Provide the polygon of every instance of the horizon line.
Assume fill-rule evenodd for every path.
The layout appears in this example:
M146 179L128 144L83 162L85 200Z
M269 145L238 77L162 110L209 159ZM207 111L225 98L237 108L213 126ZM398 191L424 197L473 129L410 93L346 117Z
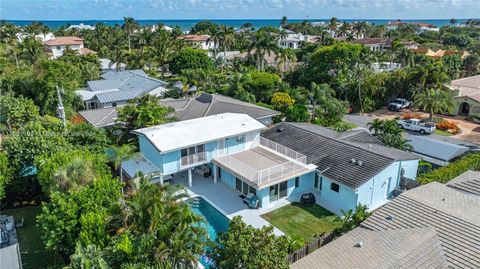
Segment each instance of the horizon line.
M199 20L203 21L224 20L253 20L251 21L258 20L282 20L282 18L275 19L269 18L197 18L189 19L191 18L168 19L164 19L160 18L156 19L138 19L133 17L136 21L155 20ZM335 17L339 20L447 20L454 19L461 20L476 19L480 19L480 18L432 18L428 19L422 18L394 18L396 19L390 18L341 18ZM124 20L123 18L115 19L14 19L2 18L0 21L62 21L115 21ZM286 18L289 20L329 20L334 17L326 18Z

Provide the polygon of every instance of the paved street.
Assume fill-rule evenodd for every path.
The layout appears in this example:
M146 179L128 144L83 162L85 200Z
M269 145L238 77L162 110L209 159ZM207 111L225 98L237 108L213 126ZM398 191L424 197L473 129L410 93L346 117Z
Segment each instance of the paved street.
M469 148L473 151L480 151L480 145L464 141L450 137L443 136L435 134L431 134L427 136L437 140L464 146ZM362 128L368 129L367 123L373 121L374 117L366 115L353 114L345 115L344 120L348 122L352 123ZM416 132L405 131L405 135L406 139L408 139L413 136L423 135Z

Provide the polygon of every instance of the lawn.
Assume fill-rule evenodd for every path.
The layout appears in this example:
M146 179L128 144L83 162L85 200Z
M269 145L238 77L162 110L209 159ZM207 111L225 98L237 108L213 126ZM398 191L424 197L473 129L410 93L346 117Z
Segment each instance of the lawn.
M36 217L41 211L41 206L32 206L30 207L25 207L14 209L2 210L2 214L13 215L16 222L20 222L23 216L24 220L24 226L17 229L17 235L19 242L23 267L25 269L32 269L52 267L53 268L60 268L64 266L62 258L57 254L46 251L40 237L40 231L36 226Z
M273 225L292 238L300 238L307 242L309 242L317 235L330 232L340 225L340 223L336 221L336 215L332 213L320 206L316 205L309 207L302 206L300 203L295 202L263 215L261 216Z
M435 134L443 136L452 136L452 134L446 131L441 130L437 129L434 131Z

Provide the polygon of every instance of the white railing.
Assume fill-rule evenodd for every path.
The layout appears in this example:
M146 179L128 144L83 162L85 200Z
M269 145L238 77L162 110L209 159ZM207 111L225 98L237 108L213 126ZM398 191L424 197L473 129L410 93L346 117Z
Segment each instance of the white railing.
M306 156L294 150L284 146L280 144L270 140L263 137L260 137L260 145L273 150L296 161L306 164Z
M180 163L180 167L188 166L202 163L207 161L206 154L206 152L200 152L202 153L198 153L190 155L189 155L182 157L181 158L179 162Z
M282 179L286 176L292 175L300 170L305 168L306 157L301 157L297 160L291 161L276 165L272 167L260 170L254 168L231 156L222 157L220 163L227 167L234 172L254 182L259 186L266 183L273 182L277 180Z

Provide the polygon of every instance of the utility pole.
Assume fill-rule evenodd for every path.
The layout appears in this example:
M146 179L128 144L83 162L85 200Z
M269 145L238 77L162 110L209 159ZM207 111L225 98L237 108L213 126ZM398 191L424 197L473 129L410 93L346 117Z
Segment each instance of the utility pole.
M58 84L56 87L58 99L58 107L57 112L58 110L58 115L63 121L63 125L65 129L66 125L66 122L65 111L62 100L60 88L59 89ZM63 91L63 88L62 89Z

